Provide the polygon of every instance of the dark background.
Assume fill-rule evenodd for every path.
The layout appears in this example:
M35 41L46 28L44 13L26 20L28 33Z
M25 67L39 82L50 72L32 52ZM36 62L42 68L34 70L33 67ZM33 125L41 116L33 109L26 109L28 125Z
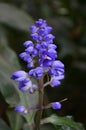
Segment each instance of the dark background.
M62 82L62 85L59 87L54 89L49 87L45 90L48 96L50 101L59 101L65 99L63 98L67 98L68 100L64 102L62 102L63 105L61 110L55 113L62 116L65 115L72 115L74 118L74 120L82 123L86 126L86 0L0 0L0 3L5 2L3 3L11 4L22 10L26 12L35 20L39 19L40 18L46 19L49 25L53 27L53 33L55 36L55 41L54 41L57 46L57 50L58 52L59 58L65 65L65 78ZM17 53L17 55L24 50L22 44L25 40L29 39L29 34L26 32L21 31L14 27L13 29L10 25L10 23L6 24L2 22L1 21L0 26L4 28L7 34L8 41L8 45ZM24 66L26 65L19 59L19 61L23 68L26 69ZM0 112L3 119L4 117L3 110L1 108Z

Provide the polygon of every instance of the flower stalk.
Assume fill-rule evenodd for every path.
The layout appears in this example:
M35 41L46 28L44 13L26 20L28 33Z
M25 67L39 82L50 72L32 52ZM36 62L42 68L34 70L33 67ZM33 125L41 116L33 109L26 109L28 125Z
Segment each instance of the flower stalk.
M37 113L36 123L35 126L36 124L36 129L34 130L39 130L40 128L40 123L42 115L43 109L43 75L38 82L39 86L39 109Z

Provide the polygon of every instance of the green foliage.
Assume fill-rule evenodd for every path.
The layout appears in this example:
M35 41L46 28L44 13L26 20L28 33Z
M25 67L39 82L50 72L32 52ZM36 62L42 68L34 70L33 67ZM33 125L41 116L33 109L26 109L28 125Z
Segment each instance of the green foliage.
M0 61L0 80L1 78L0 85L0 91L3 96L4 96L5 100L9 105L9 107L11 107L15 106L19 104L25 105L27 108L36 106L38 102L38 97L36 92L34 95L29 94L29 92L28 92L25 94L24 94L17 89L17 84L13 81L10 78L13 72L17 70L20 70L21 68L18 61L17 57L15 53L8 45L8 43L7 34L5 30L1 25L0 28ZM31 23L29 22L33 20L29 18L29 15L28 18L24 18L27 16L23 14L22 11L19 11L17 12L18 18L17 18L13 15L17 9L11 7L10 5L0 4L2 10L0 16L3 14L4 15L6 15L6 16L0 17L1 22L5 23L5 24L24 31L27 31L28 28ZM14 113L9 111L7 114L8 115L10 124L13 130L18 130L19 126L19 123L21 119L22 121L21 117ZM34 118L35 112L31 112L27 115L22 115L25 119L26 120L30 123L28 124L32 123ZM4 9L3 10L4 5L6 7L8 15L6 13L6 12L3 13ZM12 19L14 22L13 24L11 21ZM6 19L6 20L4 19L5 17ZM9 14L10 13L11 13L13 14ZM14 117L13 119L11 118ZM9 109L11 108L7 108Z
M84 128L82 124L74 122L71 116L64 117L60 117L55 115L51 115L51 116L46 118L41 121L41 124L50 123L52 123L55 127L57 130L66 130L64 129L69 130L84 130ZM59 128L59 126L60 126L60 127Z
M18 103L20 99L19 96L18 91L16 87L16 84L12 82L10 78L13 71L15 71L15 70L20 68L18 61L16 57L16 56L15 52L10 49L11 48L7 46L7 39L6 34L1 31L3 30L0 30L0 33L2 33L0 36L0 80L1 78L0 85L0 91L4 97L7 103L12 104L10 105L14 105Z
M19 9L14 6L10 4L2 3L0 3L0 23L4 23L6 25L10 27L12 27L18 30L18 29L22 31L26 31L29 32L29 27L33 22L32 18L30 17L32 16L30 16L25 12L20 9Z
M0 130L11 130L4 121L0 118Z
M20 68L16 55L8 46L4 44L0 44L0 53L1 51L0 60L0 80L1 78L0 86L0 90L6 101L11 107L16 105L20 104L24 105L29 108L30 107L36 107L36 106L38 102L38 95L39 94L35 93L32 95L28 93L30 92L28 92L25 94L24 94L17 89L17 84L14 83L16 82L12 82L10 78L12 74L12 72L17 70L20 69ZM19 117L11 116L12 114L11 112L10 114L8 113L9 120L12 126L12 128L14 128L13 125L17 124L15 125L19 125L18 122L19 118L18 120ZM29 112L29 114L25 115L21 115L30 123L28 124L32 123L35 115L35 112ZM14 124L12 120L10 119L13 117L14 117L14 121L16 120L18 121ZM14 126L17 127L19 126Z

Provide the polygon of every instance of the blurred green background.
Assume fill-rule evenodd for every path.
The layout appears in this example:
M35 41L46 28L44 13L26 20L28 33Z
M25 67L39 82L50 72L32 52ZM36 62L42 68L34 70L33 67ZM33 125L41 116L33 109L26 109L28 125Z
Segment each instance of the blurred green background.
M61 86L57 88L52 89L54 88L47 87L45 90L47 97L49 97L48 101L59 101L65 99L63 98L68 98L68 100L64 102L62 102L63 106L61 110L57 111L53 111L53 113L56 113L61 116L72 115L74 118L74 120L83 123L86 128L86 0L0 0L0 114L1 118L5 120L9 125L8 119L6 113L7 108L8 110L8 104L10 104L15 105L19 99L18 94L15 87L13 87L14 84L10 79L12 72L18 70L21 65L23 69L26 70L26 65L23 61L19 59L18 54L24 51L23 43L24 41L29 39L29 26L33 24L33 21L38 19L41 18L46 19L48 24L53 27L53 33L55 36L55 41L54 41L57 46L57 50L58 52L59 58L65 65L65 78L62 82ZM46 99L45 104L47 101ZM17 58L16 56L17 53Z

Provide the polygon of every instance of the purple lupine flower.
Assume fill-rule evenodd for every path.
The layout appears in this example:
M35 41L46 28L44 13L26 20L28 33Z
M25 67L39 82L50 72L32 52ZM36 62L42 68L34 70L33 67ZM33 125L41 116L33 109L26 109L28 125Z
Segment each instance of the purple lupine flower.
M38 85L36 84L32 84L32 88L35 90L39 89L38 88Z
M50 49L47 51L47 55L53 59L57 58L57 53L54 49Z
M55 102L51 103L52 107L54 110L61 109L61 105L62 106L60 102Z
M40 19L37 21L35 21L35 25L38 27L46 27L47 23L46 25L46 20Z
M15 112L20 112L27 113L27 109L22 105L15 107Z
M51 78L50 85L53 87L59 86L61 83L62 82L58 81L64 79L64 75L62 74L63 75L53 76Z
M19 86L18 87L22 92L26 92L28 89L32 87L32 81L28 78L24 79L23 81L19 82Z
M19 82L23 80L27 77L27 73L24 71L21 70L14 72L11 77L11 79L15 80Z
M25 52L19 54L20 58L27 62L30 61L31 57L30 55Z
M27 68L31 68L34 67L34 62L32 60L28 60Z
M37 40L38 38L38 33L33 33L30 35L33 40Z
M25 42L22 44L26 47L34 46L33 42L29 40Z
M35 47L38 51L41 47L41 44L39 43L37 43Z
M48 47L48 49L56 49L58 47L54 44L49 44Z
M32 94L34 93L34 91L32 87L30 88L29 89L29 93Z
M35 69L30 70L28 74L30 75L28 76L32 76L36 78L37 80L40 79L40 78L43 74L44 72L42 67L38 67Z
M57 69L60 68L64 68L64 64L60 61L59 60L55 60L52 65L52 67Z
M54 79L50 81L52 82L50 83L52 87L55 87L60 85L62 83L58 80Z
M46 26L45 30L46 34L45 32L46 35L50 33L52 31L52 27L48 26Z
M41 44L41 47L44 49L46 49L48 45L47 46L47 42L43 41Z
M36 33L38 28L35 26L30 26L30 28L28 29L30 29L32 33Z
M51 27L47 26L46 27L38 30L39 35L44 36L50 33L52 29Z
M32 57L38 56L38 50L36 49L35 48L32 54Z
M29 88L29 93L32 94L34 93L34 91L38 90L38 86L36 84L32 84L32 87Z
M26 49L25 50L27 54L32 54L34 50L34 48L35 47L31 46Z
M56 37L54 35L50 34L46 35L45 35L44 39L46 42L54 39Z

